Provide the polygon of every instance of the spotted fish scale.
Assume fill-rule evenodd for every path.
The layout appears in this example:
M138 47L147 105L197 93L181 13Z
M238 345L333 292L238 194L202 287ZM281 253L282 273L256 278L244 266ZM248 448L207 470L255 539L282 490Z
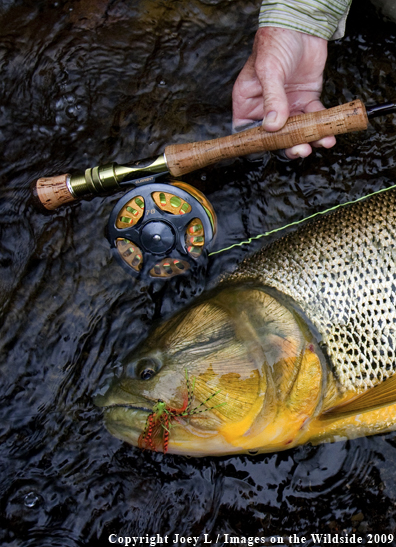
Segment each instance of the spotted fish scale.
M369 199L344 207L317 220L306 224L304 228L279 240L262 251L251 260L245 261L229 279L256 279L288 296L293 300L319 332L322 339L324 349L333 364L336 376L345 388L368 388L376 385L396 372L396 251L396 192L392 190L381 193Z

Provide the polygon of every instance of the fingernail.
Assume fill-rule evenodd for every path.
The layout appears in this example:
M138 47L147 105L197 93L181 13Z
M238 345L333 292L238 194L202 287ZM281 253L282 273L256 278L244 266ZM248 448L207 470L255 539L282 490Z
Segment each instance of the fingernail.
M265 123L272 123L276 121L277 116L277 112L275 111L270 111L266 116L263 121Z

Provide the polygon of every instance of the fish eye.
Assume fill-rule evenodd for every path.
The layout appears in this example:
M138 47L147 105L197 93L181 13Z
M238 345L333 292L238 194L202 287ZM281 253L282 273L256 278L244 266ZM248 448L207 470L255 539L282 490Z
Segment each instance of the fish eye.
M137 375L140 379L145 381L151 379L158 371L160 367L160 364L158 360L153 358L142 358L138 363L136 373L137 371Z
M155 372L153 369L147 368L140 373L140 378L143 380L149 380L153 375L154 377Z

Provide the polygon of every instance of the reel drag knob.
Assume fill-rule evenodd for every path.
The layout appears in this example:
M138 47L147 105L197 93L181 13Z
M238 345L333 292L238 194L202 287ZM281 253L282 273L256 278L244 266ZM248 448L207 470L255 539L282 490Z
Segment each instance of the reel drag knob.
M127 193L115 206L110 216L107 233L111 245L115 250L117 259L136 277L140 275L155 278L169 278L185 273L205 256L215 236L217 222L213 208L205 196L193 187L182 182L175 182L171 184L154 183L143 185Z

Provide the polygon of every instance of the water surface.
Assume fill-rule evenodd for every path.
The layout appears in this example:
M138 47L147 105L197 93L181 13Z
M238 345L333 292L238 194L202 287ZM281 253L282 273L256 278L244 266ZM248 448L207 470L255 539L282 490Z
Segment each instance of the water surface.
M117 364L146 334L152 323L183 305L261 245L262 241L213 256L206 272L160 284L137 283L115 262L103 233L108 217L120 195L81 202L44 216L31 205L29 184L40 176L83 169L112 160L120 163L160 153L166 145L222 136L231 132L231 88L249 53L255 33L259 2L246 0L134 0L0 1L0 233L0 353L1 357L0 462L0 543L15 547L108 546L108 535L208 535L222 545L226 533L238 536L308 536L313 532L394 532L396 515L396 436L392 434L316 447L307 446L268 456L191 459L142 452L111 437L103 427L100 410L93 405L92 396L117 369ZM338 137L339 145L330 151L318 151L308 159L286 164L269 155L225 163L188 175L185 179L206 193L217 211L219 227L215 250L395 183L395 117L375 119L366 133ZM331 44L323 100L329 107L358 97L368 104L395 99L396 25L384 22L367 0L355 1L348 23L347 38Z

